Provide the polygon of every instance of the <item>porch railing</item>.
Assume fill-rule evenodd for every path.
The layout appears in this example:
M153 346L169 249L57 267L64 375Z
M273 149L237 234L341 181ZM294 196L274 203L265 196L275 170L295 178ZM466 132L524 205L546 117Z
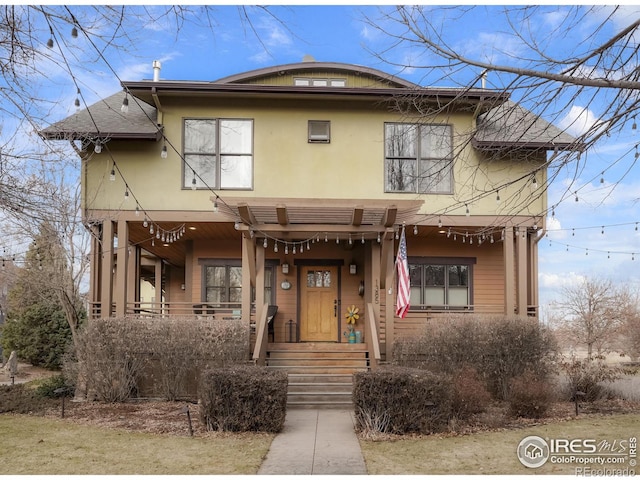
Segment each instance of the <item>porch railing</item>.
M145 317L194 316L200 316L215 319L237 319L242 318L242 309L237 303L225 302L210 303L206 302L164 302L160 303L152 302L127 302L126 315L133 315ZM115 309L113 305L107 314L103 314L100 303L92 303L88 305L91 318L109 317L114 315Z

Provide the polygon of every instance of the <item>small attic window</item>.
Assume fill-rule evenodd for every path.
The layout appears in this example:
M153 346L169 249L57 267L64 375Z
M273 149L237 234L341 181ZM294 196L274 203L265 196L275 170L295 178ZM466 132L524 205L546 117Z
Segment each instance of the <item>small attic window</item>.
M327 87L325 86L334 87L346 87L346 79L342 78L309 78L299 77L294 79L294 86L306 86Z
M330 121L310 120L308 122L308 143L330 143Z

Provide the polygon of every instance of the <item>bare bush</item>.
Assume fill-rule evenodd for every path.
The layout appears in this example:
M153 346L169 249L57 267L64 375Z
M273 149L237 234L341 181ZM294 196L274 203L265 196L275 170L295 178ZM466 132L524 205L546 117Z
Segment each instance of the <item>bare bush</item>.
M78 367L86 384L86 393L106 402L122 402L135 395L139 378L148 359L145 355L141 355L145 348L147 336L140 322L123 319L102 319L92 321L78 333L75 351Z
M550 405L553 399L552 389L547 379L541 378L529 370L521 375L511 379L509 393L509 414L516 417L535 418L540 418L544 416Z
M578 359L573 357L563 360L559 363L560 371L566 375L567 384L565 396L568 400L575 401L577 396L579 401L594 402L606 396L607 390L603 384L613 382L622 376L622 372L619 368L610 366L603 362L597 359Z
M187 382L197 386L198 373L209 367L222 367L243 362L248 351L246 329L240 321L196 319L192 316L160 319L130 317L93 320L80 332L78 346L65 364L66 375L77 379L78 385L86 385L85 392L89 391L99 400L111 402L124 401L137 394L143 378L149 383L152 391L168 400L174 400L184 395Z
M452 315L426 326L424 331L411 338L402 338L395 344L393 363L399 365L425 369L453 374L469 366L476 370L493 396L503 400L508 398L509 383L511 379L529 370L538 372L542 375L549 372L555 353L555 343L551 334L537 323L529 319L500 316L498 317L462 315Z
M468 419L471 415L484 412L491 401L491 396L486 387L484 382L480 379L477 370L467 365L453 375L453 383L452 416L459 420Z
M187 382L197 383L198 372L210 367L222 367L243 362L248 348L246 344L246 330L240 321L198 319L193 317L174 318L154 320L149 332L148 345L149 355L154 365L154 386L165 399L172 401L185 394L185 387Z

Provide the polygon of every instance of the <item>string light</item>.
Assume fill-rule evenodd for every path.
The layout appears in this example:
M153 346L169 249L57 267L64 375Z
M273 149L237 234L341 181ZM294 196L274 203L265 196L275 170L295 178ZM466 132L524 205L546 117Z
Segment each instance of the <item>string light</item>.
M78 36L78 31L76 27L74 26L71 31L71 34L72 38L76 39Z
M466 212L465 211L466 216L469 216L470 214L470 212L467 204L465 204Z
M124 96L123 101L121 107L121 111L123 114L127 114L129 110L129 101L127 93L125 93L125 98Z
M500 195L499 190L497 190L496 199L496 204L500 204L501 198L500 200Z
M161 155L160 155L162 159L166 159L168 157L168 153L166 145L163 145L161 152Z
M114 182L116 178L115 169L115 161L112 166L112 168L110 174L110 181Z
M414 225L413 232L414 235L417 235L418 233L418 226L416 225Z
M77 96L74 102L75 107L78 108L80 107L80 98L79 100L80 93L80 89L78 86L77 91Z
M538 183L534 173L532 183L532 189L535 190L538 188Z

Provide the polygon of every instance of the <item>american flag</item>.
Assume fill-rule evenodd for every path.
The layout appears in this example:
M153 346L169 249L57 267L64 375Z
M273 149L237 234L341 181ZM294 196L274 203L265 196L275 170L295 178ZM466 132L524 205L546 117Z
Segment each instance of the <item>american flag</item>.
M410 283L405 234L405 230L403 226L396 261L396 265L398 280L396 311L396 315L403 319L410 308Z

